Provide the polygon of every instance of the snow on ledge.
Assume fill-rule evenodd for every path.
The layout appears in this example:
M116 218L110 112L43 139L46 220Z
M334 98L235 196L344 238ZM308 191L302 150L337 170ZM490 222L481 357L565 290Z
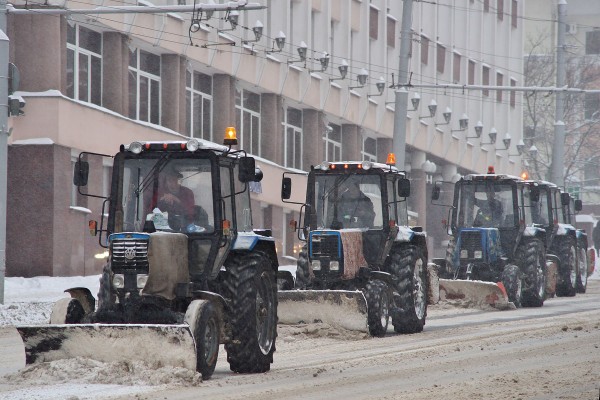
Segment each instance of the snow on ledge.
M53 140L49 138L32 138L30 139L16 140L12 142L12 145L50 145L55 144Z
M91 214L92 212L90 209L82 207L74 206L70 206L70 209L76 211L81 212L87 214Z

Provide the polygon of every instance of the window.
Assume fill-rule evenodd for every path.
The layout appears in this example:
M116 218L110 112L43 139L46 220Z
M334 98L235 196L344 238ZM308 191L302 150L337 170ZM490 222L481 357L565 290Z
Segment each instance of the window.
M363 160L368 161L377 162L377 143L376 139L369 137L363 137L361 155Z
M490 68L486 66L483 66L482 71L482 85L485 86L489 86L490 82ZM488 89L484 89L481 93L485 96L489 96L489 91Z
M474 85L475 83L475 68L476 66L475 61L469 60L468 63L468 84L470 85Z
M302 156L303 158L303 148L302 111L294 108L288 107L285 116L285 120L283 121L284 143L284 165L287 167L299 169L303 169Z
M387 45L390 47L395 48L396 30L396 20L393 18L388 16L387 19Z
M78 187L73 183L73 179L71 179L72 186L70 204L73 208L74 207L78 206ZM71 170L74 174L76 162L78 161L78 156L71 156Z
M67 96L74 99L92 103L101 106L102 92L102 34L89 29L77 24L71 25L70 22L67 26Z
M342 154L341 153L341 148L342 144L341 127L338 125L330 124L331 130L329 130L324 138L324 143L325 149L324 153L327 161L333 162L337 161L341 161Z
M438 43L437 46L437 71L440 73L444 73L445 67L445 58L446 50L445 46L442 45Z
M425 36L421 35L421 63L425 64L426 66L428 63L428 57L429 39Z
M160 56L145 51L140 49L130 49L129 70L129 117L133 119L148 122L155 124L160 124L160 113L161 107L160 103L161 95Z
M200 138L211 141L212 125L212 76L195 71L187 71L186 72L186 131L189 137Z
M511 0L511 23L512 27L517 28L518 24L518 20L517 16L518 16L517 12L518 8L518 4L516 0Z
M497 73L496 85L499 86L503 86L503 76L501 73ZM497 90L496 93L496 101L498 102L502 102L502 98L503 92L502 90Z
M600 54L600 29L596 30L592 31L586 32L586 54Z
M376 40L378 39L378 15L379 11L378 9L374 7L370 7L369 22L369 34L371 39Z
M504 16L504 0L497 0L497 19L500 21L502 21Z
M489 0L483 0L483 11L485 12L489 12Z
M600 119L600 93L586 93L585 96L584 111L584 115L586 120L596 120Z
M244 89L236 89L236 96L235 100L236 108L236 126L239 127L240 144L240 148L245 149L255 156L261 156L260 117L260 95Z
M461 55L456 53L453 53L453 79L454 83L459 83L461 79Z
M516 91L514 90L513 89L510 93L510 105L513 109L516 105ZM510 80L510 85L511 87L515 87L516 85L516 81L513 79Z

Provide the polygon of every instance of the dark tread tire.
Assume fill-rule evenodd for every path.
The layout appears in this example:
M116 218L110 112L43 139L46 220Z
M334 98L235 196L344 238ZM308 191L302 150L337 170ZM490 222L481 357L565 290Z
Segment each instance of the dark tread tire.
M220 322L215 308L209 301L203 300L194 300L188 307L184 320L188 323L192 332L195 344L196 356L196 371L201 374L203 380L208 380L214 372L217 363L220 340Z
M542 307L546 296L546 254L544 245L539 239L534 239L526 241L517 248L515 255L515 261L521 270L523 279L522 282L522 294L521 305L524 307Z
M297 261L297 265L295 287L298 289L305 289L310 283L310 275L308 255L307 249L307 245L304 244L299 254Z
M386 270L396 277L398 283L396 289L398 295L392 315L392 321L395 332L404 334L421 332L424 328L427 311L427 298L428 288L427 263L421 249L414 245L397 245L392 248L386 263Z
M587 289L588 271L589 263L588 253L585 244L580 244L578 247L578 270L576 286L576 293L585 293Z
M577 271L576 248L576 244L574 238L570 236L560 238L557 246L557 250L556 254L559 256L560 262L558 274L558 280L556 288L556 295L559 297L572 297L576 295L576 279Z
M229 315L229 321L231 328L231 336L225 347L230 368L233 372L242 373L260 373L268 371L273 360L277 330L277 278L268 256L259 250L252 253L231 253L225 267L227 272L224 283L226 298L230 301L231 307Z
M364 292L367 304L368 318L368 326L370 335L376 337L382 337L386 334L389 322L390 301L391 295L387 284L379 280L375 280L367 283Z
M519 309L522 305L522 283L520 275L521 275L519 267L515 265L507 265L503 271L501 280L506 290L509 302L512 302Z

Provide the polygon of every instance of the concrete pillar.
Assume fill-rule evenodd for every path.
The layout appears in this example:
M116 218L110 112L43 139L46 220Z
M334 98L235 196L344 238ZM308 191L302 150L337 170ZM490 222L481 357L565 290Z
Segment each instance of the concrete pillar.
M342 160L351 161L358 160L362 160L361 152L362 148L362 136L359 128L357 125L347 124L342 124Z
M127 43L127 37L119 32L112 32L108 31L103 34L103 75L110 78L102 80L102 104L106 108L123 115L129 115L128 110L128 93L129 89L128 82L128 75L129 53Z
M412 152L411 173L411 190L410 203L412 206L412 210L418 214L418 225L426 228L426 210L427 206L426 183L426 172L422 169L426 160L426 153L419 151Z
M36 92L50 90L59 90L66 95L66 18L50 15L10 15L7 20L7 34L10 38L10 60L18 66L20 74L20 90Z
M324 152L323 135L325 127L323 125L320 112L312 109L303 109L303 162L304 170L310 170L310 165L315 166L324 161Z
M213 77L213 132L212 136L214 141L218 143L222 143L222 139L226 128L229 126L235 126L238 131L242 128L236 125L235 102L235 80L232 76L224 74L215 74Z
M161 125L180 133L186 134L185 129L185 59L177 54L165 54L161 56L161 88L162 94L161 103L162 107L161 118Z
M267 93L261 95L261 156L278 164L283 165L284 159L283 154L284 148L284 138L282 132L282 105L281 96L274 94Z
M387 161L387 157L388 153L392 152L392 139L390 138L378 138L377 141L377 161L381 163L385 163Z

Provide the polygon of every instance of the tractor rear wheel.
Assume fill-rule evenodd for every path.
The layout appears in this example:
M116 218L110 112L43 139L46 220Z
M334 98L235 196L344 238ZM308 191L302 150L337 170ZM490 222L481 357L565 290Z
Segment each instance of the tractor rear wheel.
M578 246L578 272L576 286L577 284L577 293L585 293L587 288L587 282L588 278L587 274L589 263L588 254L585 246L582 244Z
M379 280L375 280L367 283L364 292L367 303L369 333L375 337L382 337L386 334L389 322L390 301L391 297L389 291L388 285L386 283Z
M398 279L398 283L396 289L398 293L398 299L395 303L395 307L392 316L392 322L396 333L414 333L421 332L424 328L427 311L427 296L428 290L427 263L421 249L413 245L399 245L393 247L388 257L387 264L387 270Z
M197 372L201 373L203 380L208 380L212 375L215 369L218 357L220 338L220 326L218 316L214 306L208 300L195 300L190 303L187 309L185 316L185 320L191 328L194 339L196 354L196 368Z
M231 371L241 373L259 373L268 371L273 360L277 330L277 277L269 258L266 254L260 251L256 251L248 254L232 252L225 266L227 272L224 282L226 297L230 302L231 308L229 315L229 323L231 327L231 339L224 345Z
M542 242L537 239L525 241L517 250L515 255L515 259L520 268L523 273L523 287L521 304L525 307L542 307L546 296L546 257L545 248Z
M576 251L577 253L574 237L568 236L557 239L561 241L558 244L558 250L556 254L560 257L560 261L556 291L556 295L560 297L572 297L576 295L577 262Z

